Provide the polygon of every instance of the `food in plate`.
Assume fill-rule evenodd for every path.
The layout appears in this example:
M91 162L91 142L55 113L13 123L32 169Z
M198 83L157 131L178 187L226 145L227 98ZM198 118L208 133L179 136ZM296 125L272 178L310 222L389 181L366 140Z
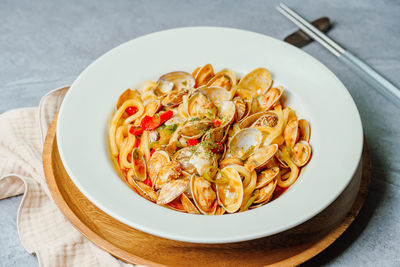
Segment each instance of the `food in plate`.
M109 145L113 161L121 177L141 196L155 203L177 211L195 214L216 215L239 212L259 207L278 197L297 180L301 169L309 162L312 152L310 144L310 124L304 119L298 119L294 111L289 107L285 107L282 97L284 90L282 86L274 86L269 70L259 67L241 78L228 68L215 73L211 64L194 69L192 74L182 71L171 72L163 75L155 82L151 81L143 83L138 90L128 89L121 94L116 104L116 109L108 128Z

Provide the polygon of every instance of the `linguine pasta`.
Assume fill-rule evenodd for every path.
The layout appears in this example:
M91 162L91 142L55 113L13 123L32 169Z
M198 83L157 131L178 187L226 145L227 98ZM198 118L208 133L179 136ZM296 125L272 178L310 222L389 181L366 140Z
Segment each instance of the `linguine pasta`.
M306 120L297 118L296 114L290 107L286 107L282 97L285 89L281 86L273 86L273 81L268 70L264 68L257 68L240 79L232 70L225 69L215 73L211 64L194 69L192 74L181 71L167 73L159 78L157 82L146 82L137 90L128 89L118 99L115 112L108 128L109 145L113 161L120 175L138 194L155 203L178 211L196 214L216 215L239 212L259 207L278 197L297 180L302 168L308 163L311 157L310 134L310 126Z

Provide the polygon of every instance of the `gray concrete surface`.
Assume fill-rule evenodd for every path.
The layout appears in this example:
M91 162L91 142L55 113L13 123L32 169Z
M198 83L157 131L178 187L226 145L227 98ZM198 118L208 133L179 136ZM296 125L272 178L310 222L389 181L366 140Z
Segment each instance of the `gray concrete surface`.
M281 39L294 30L294 26L274 9L279 0L227 1L80 1L56 1L0 0L0 112L19 107L37 106L41 96L53 88L70 84L85 67L100 55L123 42L148 33L182 26L221 26L245 29L266 34ZM365 133L370 147L373 170L370 191L365 205L357 219L341 238L324 252L308 262L303 266L400 266L400 122L399 109L389 103L367 84L352 73L333 56L314 42L303 49L327 65L344 83L355 100L361 114ZM286 4L298 11L308 19L314 19L321 16L329 16L335 24L329 35L359 56L400 87L400 2L394 0L376 1L372 0L304 1L285 0ZM16 227L16 215L21 196L0 201L0 266L38 266L36 258L25 251L19 242Z

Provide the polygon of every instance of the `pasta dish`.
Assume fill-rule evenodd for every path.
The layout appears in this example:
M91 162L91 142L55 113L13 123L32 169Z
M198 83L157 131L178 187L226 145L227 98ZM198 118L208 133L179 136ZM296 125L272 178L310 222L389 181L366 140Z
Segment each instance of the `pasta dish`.
M279 196L296 181L302 168L309 162L312 152L310 144L310 124L304 119L299 119L290 107L285 106L284 87L274 85L269 71L264 68L258 68L240 78L235 72L225 69L215 73L211 64L194 69L192 74L182 71L171 72L163 75L155 82L151 81L143 83L138 90L128 89L120 95L108 129L109 146L113 162L120 175L134 191L143 197L159 205L178 211L195 214L216 215L239 212L260 207Z

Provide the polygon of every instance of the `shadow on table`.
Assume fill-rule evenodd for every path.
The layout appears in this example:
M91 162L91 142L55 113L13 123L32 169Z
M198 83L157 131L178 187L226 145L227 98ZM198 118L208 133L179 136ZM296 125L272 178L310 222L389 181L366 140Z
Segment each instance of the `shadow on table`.
M378 174L374 167L378 166L382 166L382 159L374 156L375 152L370 149L372 165L372 169L371 180L367 197L363 207L353 223L350 226L334 243L321 253L300 266L304 267L319 266L325 265L337 258L356 241L367 226L375 212L380 206L387 190L386 185L382 186L382 183L379 183L379 192L374 188L377 188L376 178ZM379 172L379 176L385 175L387 174ZM381 177L380 181L383 177Z

